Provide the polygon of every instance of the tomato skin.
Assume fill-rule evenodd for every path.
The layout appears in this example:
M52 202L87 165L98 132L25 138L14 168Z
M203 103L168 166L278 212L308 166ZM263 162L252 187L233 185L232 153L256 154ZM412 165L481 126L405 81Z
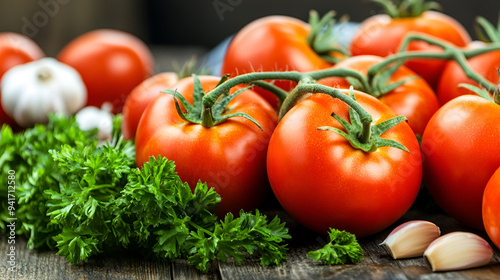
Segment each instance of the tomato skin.
M141 117L148 104L158 96L164 90L169 88L179 80L178 75L173 72L164 72L155 75L145 80L135 87L126 98L123 109L122 114L123 117L121 130L125 140L133 139L135 136L138 124Z
M436 91L440 104L442 105L459 96L469 94L475 95L476 94L467 89L458 87L459 84L464 83L470 84L479 87L479 84L466 76L461 67L455 61L449 61L443 71ZM469 66L486 79L494 84L498 84L498 76L497 69L500 64L500 51L493 51L473 57L468 60ZM484 44L477 44L469 48L473 48Z
M117 113L121 112L125 99L132 89L151 75L154 71L154 60L151 52L145 44L138 38L131 34L122 31L110 29L100 29L88 32L76 38L67 44L57 56L58 60L73 67L80 73L88 91L88 97L87 106L93 106L100 107L105 102L110 102L113 106L113 113Z
M500 168L498 168L488 182L485 188L483 196L482 207L482 214L484 227L488 235L495 245L500 249Z
M45 55L43 51L35 41L21 34L12 32L2 32L0 35L0 79L8 70L14 66L43 58ZM1 98L0 101L0 125L5 123L16 129L19 127L14 120L10 116L6 114L1 105Z
M406 82L392 91L380 97L380 101L391 108L396 114L406 116L409 124L415 134L420 135L424 132L425 127L432 116L439 108L439 104L436 95L433 90L423 78L417 77ZM371 66L383 61L382 57L370 55L361 55L348 58L336 64L333 68L344 68L356 70L365 75ZM391 84L408 78L417 76L417 74L405 66L401 66L391 77L387 83ZM348 89L350 86L349 82L344 78L328 78L319 80L318 83L330 86Z
M334 112L344 119L348 119L347 105L339 100L323 94L315 94L295 105L283 118L276 127L269 144L267 162L268 176L275 196L286 211L301 224L321 234L326 234L329 227L349 231L359 237L367 236L383 230L402 216L411 206L419 190L422 174L420 151L417 139L409 126L404 121L382 134L383 138L396 140L408 148L410 153L391 147L380 147L375 152L367 153L353 148L345 138L332 131L321 131L316 128L323 126L332 126L343 130L340 125L330 114ZM371 114L377 123L396 116L389 108L373 97L361 92L356 92L356 99L367 112Z
M201 125L187 123L178 116L172 96L167 94L159 96L148 105L140 121L136 136L136 166L141 166L152 156L162 155L174 161L177 166L176 170L183 181L188 182L193 190L198 181L207 182L208 186L214 188L222 197L217 214L221 215L230 212L237 215L241 208L247 211L254 210L267 196L270 192L265 165L266 159L267 145L272 132L277 122L277 115L272 107L261 97L255 92L249 90L237 96L229 105L230 113L243 112L252 116L262 127L262 131L250 121L241 117L235 117L210 128L206 128ZM182 94L188 101L192 102L193 77L182 79L172 87ZM220 78L209 76L198 76L206 93L216 86ZM238 89L233 87L232 93Z
M456 98L442 106L430 120L423 135L421 144L424 157L423 165L424 169L424 182L430 193L438 205L451 216L465 225L479 229L484 229L481 217L481 208L483 191L489 179L500 164L500 140L500 127L498 121L500 117L500 106L477 96L465 95Z
M416 32L426 34L449 42L459 47L465 47L471 40L471 39L465 28L456 20L442 13L431 11L425 11L419 17L405 18L392 18L387 15L383 14L376 15L368 18L362 22L351 44L350 51L353 56L367 54L377 55L383 57L398 52L403 38L410 32ZM446 64L445 61L426 59L412 59L404 64L422 77L434 88L435 88L442 71ZM439 47L433 46L421 41L414 41L408 47L408 51L423 50L433 52L443 51Z
M255 20L240 30L235 36L230 43L223 61L222 70L222 74L229 74L233 77L242 74L259 71L293 71L305 72L327 68L332 65L325 61L311 48L307 42L307 37L310 31L310 26L306 23L302 21L291 17L281 16L268 16ZM269 92L256 87L255 91L260 94L272 105L276 108L278 107L278 99ZM287 91L295 86L295 82L283 81L276 81L274 84Z

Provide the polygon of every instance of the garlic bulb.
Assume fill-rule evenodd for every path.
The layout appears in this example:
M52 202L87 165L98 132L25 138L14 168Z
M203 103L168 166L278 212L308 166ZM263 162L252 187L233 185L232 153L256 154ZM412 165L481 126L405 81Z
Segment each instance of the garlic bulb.
M59 62L53 58L43 58L38 60L16 66L8 70L4 75L1 81L1 102L5 112L13 118L20 126L27 127L31 126L36 123L48 123L48 113L54 113L73 114L83 107L87 99L87 93L86 88L79 74L76 70L69 66Z

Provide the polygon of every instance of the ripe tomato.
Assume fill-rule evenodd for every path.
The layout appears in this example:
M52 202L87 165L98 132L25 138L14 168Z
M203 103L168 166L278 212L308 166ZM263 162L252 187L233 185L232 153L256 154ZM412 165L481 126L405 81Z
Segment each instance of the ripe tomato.
M463 224L479 229L483 229L483 224L481 216L481 207L484 188L492 175L500 165L500 125L498 121L500 117L500 106L481 97L472 95L465 95L456 98L442 106L430 120L424 132L421 144L424 157L423 165L424 169L424 182L430 193L438 205L451 216Z
M499 167L489 180L485 188L483 196L482 207L482 214L484 227L488 235L495 245L500 249L500 169Z
M329 126L343 130L339 122L329 115L333 112L348 121L348 106L338 99L322 94L315 94L295 105L279 122L270 140L267 159L267 166L269 181L276 197L285 210L296 220L303 225L319 233L326 234L330 227L349 231L359 237L367 236L385 229L402 216L409 209L416 197L420 187L422 172L419 144L413 132L406 122L402 122L383 133L382 138L395 140L404 145L410 152L392 147L380 147L370 153L353 148L349 142L336 132L317 130L322 126ZM394 112L375 98L364 93L355 91L356 100L372 117L376 124L396 116ZM340 89L345 93L349 90Z
M474 94L469 90L464 88L458 87L459 84L464 83L470 84L479 87L478 83L468 78L467 77L461 67L454 61L449 61L444 69L438 84L436 92L440 103L442 105L451 100L459 96L469 94ZM498 76L497 69L500 64L500 51L493 51L470 58L468 62L471 68L488 80L494 84L498 84ZM469 48L476 48L486 45L483 43L475 42L469 45Z
M136 135L136 166L141 166L152 156L162 155L175 162L177 171L181 179L189 184L193 189L198 181L207 182L208 186L214 188L216 192L220 194L222 200L219 204L218 214L229 212L237 215L241 208L248 211L256 208L266 197L270 190L266 170L266 157L267 147L271 134L277 123L277 115L272 107L261 97L250 89L232 99L224 114L240 112L249 114L260 124L262 130L249 120L241 117L233 117L220 124L207 128L201 125L185 122L177 113L173 97L169 94L161 95L151 102L144 112L139 124ZM181 93L188 101L192 103L193 93L193 77L188 77L181 80L171 87ZM212 90L221 78L210 76L199 76L203 88L205 92ZM233 87L232 93L238 89Z
M427 82L405 66L400 66L392 75L386 84L391 84L412 77L417 77L417 78L409 80L400 86L384 95L379 98L380 101L390 107L396 114L406 116L410 126L416 134L421 136L425 128L426 124L439 107L438 101L434 92ZM354 69L365 75L370 67L378 63L384 61L382 57L370 55L361 55L348 58L338 63L332 68L341 68ZM327 78L318 81L318 83L334 87L338 87L348 89L351 84L344 78Z
M465 47L471 40L469 35L464 27L456 20L442 13L431 11L425 11L420 16L399 18L391 18L389 15L381 14L370 17L364 20L361 24L352 42L350 49L352 55L372 54L384 57L397 52L404 37L410 32L416 32L436 37L449 42L459 47ZM446 61L426 59L412 59L405 64L422 77L435 89L441 73L446 64ZM423 50L431 52L440 52L440 48L421 41L414 41L408 46L408 50Z
M308 24L300 20L294 18L283 16L269 16L255 20L240 30L232 40L228 47L223 63L221 73L233 76L258 71L294 71L304 72L328 68L331 64L323 60L311 47L307 41L307 37L311 29ZM278 99L271 93L259 88L254 89L259 93L272 105L276 108L278 107ZM276 81L274 84L287 91L294 87L295 83L287 81Z
M101 29L88 32L78 37L69 43L62 49L57 58L62 62L73 67L80 73L88 91L88 98L87 105L99 107L105 102L110 102L113 106L113 112L117 113L121 112L126 97L131 91L136 86L151 75L154 71L154 63L152 53L140 39L131 34L122 31L107 29Z
M138 124L143 112L149 103L157 97L164 90L169 88L179 80L178 75L173 72L163 72L155 75L143 81L130 92L125 101L122 113L123 118L121 130L125 140L133 139L135 136Z
M2 32L0 35L0 80L5 73L14 66L43 58L45 55L41 48L31 39L21 34L10 32ZM0 100L0 126L5 123L17 129L17 125L13 119L8 115L4 111Z

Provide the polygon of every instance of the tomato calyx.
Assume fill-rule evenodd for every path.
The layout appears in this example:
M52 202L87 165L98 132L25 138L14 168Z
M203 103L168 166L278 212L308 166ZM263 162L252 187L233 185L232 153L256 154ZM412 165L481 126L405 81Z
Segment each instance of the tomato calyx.
M342 126L346 131L341 130L333 127L326 126L318 127L318 130L331 131L336 132L347 140L353 148L361 150L365 152L374 152L377 148L387 146L394 147L409 152L409 151L405 146L394 140L386 139L380 137L383 133L401 122L406 120L406 117L402 116L398 116L375 125L368 126L363 126L363 124L358 113L351 107L349 107L349 113L350 123L339 116L332 112L331 116L335 118ZM354 100L356 100L351 86L349 93L349 96ZM368 127L369 129L365 131Z
M190 77L192 74L201 75L209 75L212 71L213 70L209 68L202 64L201 65L199 64L197 59L193 56L181 66L176 62L175 61L172 63L173 71L178 74L179 79Z
M392 66L382 69L374 74L364 76L365 81L364 83L357 77L346 77L346 80L353 86L357 89L373 96L379 98L388 93L394 90L402 85L407 82L413 79L418 78L418 76L411 76L393 83L388 84L388 82L392 76L404 63L403 61L399 61Z
M470 84L462 83L457 86L464 88L465 88L477 94L481 97L485 99L498 105L500 105L500 81L499 83L493 92L490 95L490 92L483 88L480 88ZM500 79L500 71L497 67L497 72Z
M339 99L349 106L350 123L342 119L333 112L332 116L345 128L347 132L326 126L317 128L320 130L326 130L335 131L348 140L352 147L367 152L372 152L380 147L389 146L398 148L408 152L410 151L403 145L394 140L385 139L380 137L383 133L406 119L404 116L398 116L385 121L376 125L372 125L373 117L360 106L355 99L352 85L349 91L349 96L344 94L337 89L327 86L317 84L311 79L303 79L294 90L292 90L280 109L279 120L300 100L307 94L318 94L316 93L326 94Z
M262 130L262 127L258 124L256 120L246 113L228 113L227 106L235 97L252 87L247 87L240 89L232 94L229 94L229 90L225 91L211 106L206 106L206 102L203 101L205 94L200 81L197 75L193 75L194 82L193 95L193 104L189 103L178 91L174 90L168 89L163 92L174 96L176 110L180 117L185 121L191 123L199 124L205 127L209 128L225 121L230 118L237 117L242 117L248 119L256 125ZM225 75L219 82L219 85L229 78ZM184 113L179 105L182 105L185 111Z
M309 24L311 28L311 32L308 34L307 41L310 47L324 60L334 64L339 61L339 58L331 54L336 53L344 57L350 55L349 51L338 43L339 39L339 36L334 34L332 31L336 23L335 17L335 12L331 11L326 14L320 19L318 14L315 10L311 10L309 16Z
M477 17L475 26L474 27L475 30L479 39L484 42L491 43L495 43L493 42L499 43L500 41L500 17L496 27L485 18L483 17Z
M417 0L397 0L395 4L394 1L388 0L373 0L373 2L380 4L384 9L386 14L393 18L405 18L416 17L420 16L424 12L430 10L441 10L441 5L438 3L433 1Z

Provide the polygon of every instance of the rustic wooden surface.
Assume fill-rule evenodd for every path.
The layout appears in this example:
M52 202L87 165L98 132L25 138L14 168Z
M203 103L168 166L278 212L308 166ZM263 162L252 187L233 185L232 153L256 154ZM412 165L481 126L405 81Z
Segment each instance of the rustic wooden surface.
M306 257L308 251L319 248L327 241L326 237L312 232L299 225L275 204L271 204L262 210L270 217L279 216L286 222L292 236L289 243L288 261L278 266L261 267L257 257L249 257L243 264L238 265L231 261L227 263L214 262L207 274L202 274L188 265L185 260L179 260L173 263L152 261L133 253L125 253L95 257L86 264L79 266L71 265L62 257L52 251L26 250L26 239L17 235L16 242L16 264L18 269L16 274L6 272L8 243L6 236L0 236L0 279L51 279L196 279L357 279L451 279L455 280L470 279L500 279L500 252L496 247L494 256L488 265L480 268L450 272L433 273L422 258L399 260L393 260L380 244L394 227L403 222L416 219L424 219L434 222L440 227L443 234L459 230L477 233L488 240L486 234L464 226L440 211L426 211L414 207L402 218L386 230L370 237L359 240L363 248L365 256L362 261L354 265L323 266Z

